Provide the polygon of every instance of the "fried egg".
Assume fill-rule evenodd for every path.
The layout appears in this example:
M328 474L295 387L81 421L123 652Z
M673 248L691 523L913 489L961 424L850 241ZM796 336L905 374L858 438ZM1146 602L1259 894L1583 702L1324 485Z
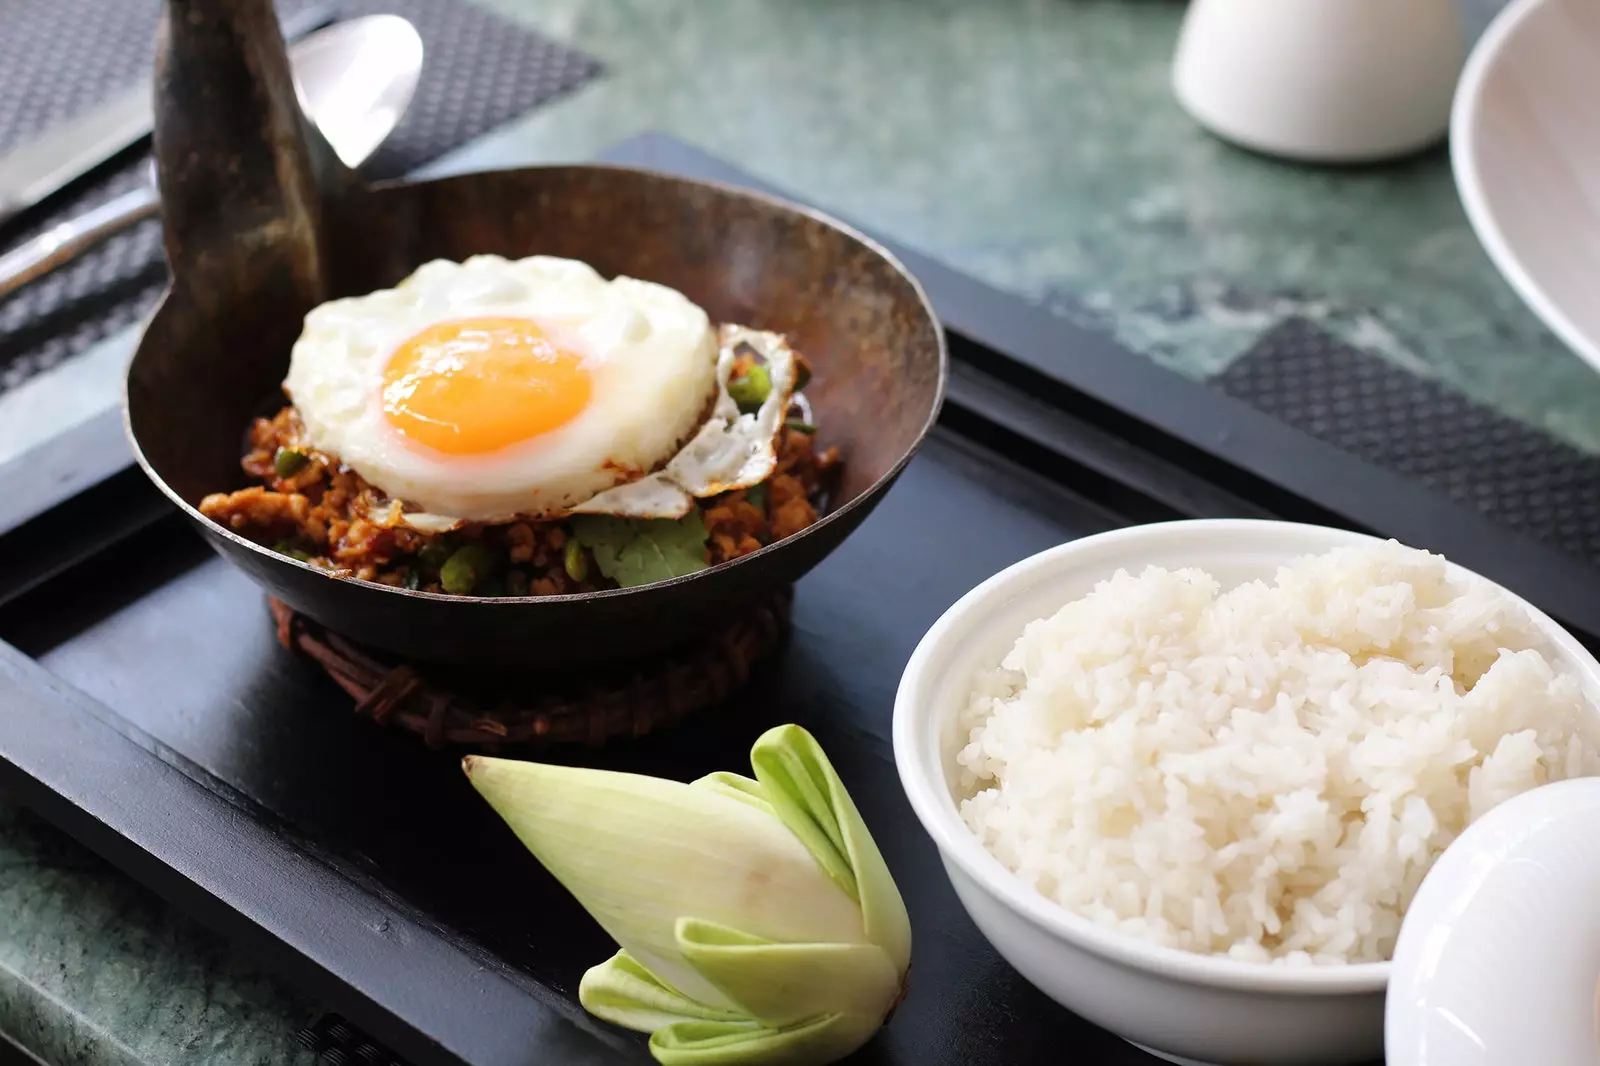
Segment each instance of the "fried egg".
M284 386L304 426L304 445L343 463L399 504L372 518L434 534L468 522L488 523L586 513L642 517L681 517L701 498L757 484L771 475L776 465L775 441L790 408L799 367L783 336L729 325L714 332L704 311L680 293L661 285L622 277L607 281L585 263L543 256L515 261L480 255L459 263L435 260L392 289L324 304L308 314ZM742 413L727 387L741 349L751 349L765 364L772 387L758 410Z
M775 440L791 407L798 368L794 355L781 335L728 324L719 330L720 346L717 370L718 398L711 416L687 445L658 473L602 493L571 509L576 513L592 513L644 518L683 517L693 505L693 499L714 496L733 489L749 487L766 480L776 468ZM758 410L743 414L728 390L733 364L743 347L748 347L766 364L771 388Z
M583 262L545 256L514 261L479 255L462 262L430 261L392 289L323 304L307 315L284 386L304 428L305 445L344 464L408 509L477 523L559 515L619 485L639 481L664 468L722 406L718 337L703 310L673 288L625 277L608 281Z

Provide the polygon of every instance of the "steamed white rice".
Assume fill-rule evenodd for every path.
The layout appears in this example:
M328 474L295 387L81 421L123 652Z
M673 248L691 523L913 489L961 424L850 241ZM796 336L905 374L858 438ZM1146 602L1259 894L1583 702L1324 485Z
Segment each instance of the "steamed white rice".
M1594 718L1577 679L1553 669L1551 651L1524 610L1486 581L1450 579L1441 558L1392 543L1307 557L1279 570L1275 583L1253 582L1225 592L1201 570L1119 572L1084 598L1028 625L998 669L984 673L960 720L961 815L991 853L1042 895L1099 923L1162 945L1251 961L1299 964L1385 960L1390 956L1407 905L1432 862L1465 826L1505 799L1551 780L1600 773Z

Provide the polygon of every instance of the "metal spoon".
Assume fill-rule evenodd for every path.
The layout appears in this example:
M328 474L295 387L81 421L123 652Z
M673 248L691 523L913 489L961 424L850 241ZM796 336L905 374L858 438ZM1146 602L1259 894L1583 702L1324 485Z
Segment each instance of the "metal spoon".
M375 15L339 23L308 36L288 50L297 94L303 109L320 130L343 163L353 168L366 160L396 126L409 105L421 73L423 44L412 24L397 15ZM0 298L64 264L117 233L160 212L160 197L152 167L147 180L135 189L44 232L0 257Z

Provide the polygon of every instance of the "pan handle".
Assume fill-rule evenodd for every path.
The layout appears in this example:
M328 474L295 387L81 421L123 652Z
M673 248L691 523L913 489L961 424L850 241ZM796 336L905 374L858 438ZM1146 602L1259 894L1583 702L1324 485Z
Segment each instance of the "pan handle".
M155 68L153 144L173 291L202 316L226 318L239 302L266 297L282 311L286 303L305 311L326 299L336 282L328 220L362 188L300 108L272 0L165 0Z

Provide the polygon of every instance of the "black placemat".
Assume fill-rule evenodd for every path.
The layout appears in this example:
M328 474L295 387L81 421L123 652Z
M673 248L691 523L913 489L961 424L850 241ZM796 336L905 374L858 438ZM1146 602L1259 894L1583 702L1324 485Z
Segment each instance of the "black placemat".
M1475 402L1450 387L1417 376L1347 344L1312 323L1296 319L1280 324L1212 381L1214 386L1260 410L1371 463L1411 478L1503 524L1584 560L1600 562L1600 460L1521 422Z
M534 34L466 0L336 0L339 18L378 13L400 14L414 22L425 44L424 70L413 103L398 128L362 170L372 177L396 177L588 81L599 73L599 64L588 56ZM159 6L156 0L0 0L0 153L149 75ZM75 263L0 302L0 394L141 318L157 297L165 279L159 222L149 221L117 237ZM144 177L147 154L141 149L119 158L45 205L0 229L1 250L129 189ZM299 10L307 0L282 0L280 11Z
M406 1062L338 1014L326 1014L298 1032L297 1039L303 1046L316 1055L319 1066L409 1066Z

